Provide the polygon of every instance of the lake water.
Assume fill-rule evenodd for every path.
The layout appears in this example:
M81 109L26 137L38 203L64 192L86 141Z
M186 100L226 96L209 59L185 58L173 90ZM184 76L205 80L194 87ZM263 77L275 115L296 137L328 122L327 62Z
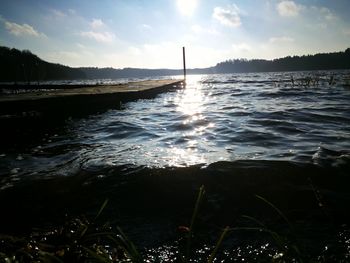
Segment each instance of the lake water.
M17 137L11 138L0 149L0 193L9 198L15 196L29 196L32 203L43 203L25 211L38 221L37 213L45 209L56 215L74 211L73 203L82 208L93 208L106 196L113 200L119 212L110 207L109 214L116 216L121 210L126 213L117 220L144 244L153 244L146 231L157 232L161 236L171 236L169 230L190 216L196 191L202 183L208 188L209 212L212 221L229 224L250 205L255 208L260 205L250 199L256 193L264 194L286 209L299 209L300 214L317 209L317 202L305 204L305 200L315 200L315 188L319 189L332 205L332 210L339 219L349 220L343 205L348 202L350 193L344 185L348 180L350 164L350 98L349 71L327 71L323 72L264 73L189 76L184 89L162 94L153 99L123 103L120 110L112 109L105 112L78 118L71 118L42 132L34 128L18 132L32 140L24 142ZM62 211L49 209L45 199L48 195ZM229 201L236 205L235 211L219 213L228 209L223 206ZM59 200L63 196L67 197L66 203ZM138 207L135 212L129 207ZM130 228L131 223L139 227ZM49 188L52 192L43 194ZM8 205L9 212L14 210Z
M160 95L153 100L140 100L122 105L122 110L112 110L80 119L68 120L61 134L48 134L26 151L7 154L5 148L1 156L2 164L1 174L5 174L12 170L17 171L18 180L33 173L68 175L82 168L89 170L98 167L125 165L156 167L180 167L201 164L207 165L219 161L254 160L273 160L303 162L335 161L333 157L346 158L350 147L350 89L342 84L347 72L337 73L336 78L340 83L330 86L327 82L334 72L320 74L320 83L316 86L292 86L290 79L292 75L295 79L309 77L312 73L270 73L202 76L190 76L185 89Z

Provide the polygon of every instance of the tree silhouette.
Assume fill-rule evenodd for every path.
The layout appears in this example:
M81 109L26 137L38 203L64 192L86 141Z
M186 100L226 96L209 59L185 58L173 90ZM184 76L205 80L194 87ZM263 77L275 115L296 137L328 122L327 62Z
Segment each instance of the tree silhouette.
M13 48L4 47L0 47L0 82L13 82L38 83L44 80L60 80L91 79L106 79L144 77L148 77L172 75L181 75L183 70L128 68L121 69L88 67L80 68L73 68L57 64L50 63L42 60L28 50L21 51ZM214 67L198 69L188 69L189 74L231 73L250 72L294 71L344 69L350 69L350 47L343 52L325 53L321 54L301 56L289 56L282 58L271 60L255 59L251 60L243 59L232 59L219 63Z
M40 59L40 58L33 54L28 50L19 51L19 50L13 48L11 49L7 47L0 47L0 81L5 82L14 82L37 83L42 80L61 80L78 79L82 79L86 78L85 73L81 70L76 68L72 68L58 64L49 63Z
M271 60L253 60L239 59L229 60L219 63L214 67L214 72L219 73L252 72L295 71L320 70L343 69L350 69L350 47L343 52L339 52L319 54L314 55L298 56L289 56L282 58Z

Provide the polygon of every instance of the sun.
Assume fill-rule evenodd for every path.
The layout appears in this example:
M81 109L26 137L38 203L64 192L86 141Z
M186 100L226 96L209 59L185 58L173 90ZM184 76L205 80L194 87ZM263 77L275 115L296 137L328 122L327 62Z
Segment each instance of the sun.
M181 14L185 16L192 16L195 10L196 9L198 4L198 0L177 0L177 6Z

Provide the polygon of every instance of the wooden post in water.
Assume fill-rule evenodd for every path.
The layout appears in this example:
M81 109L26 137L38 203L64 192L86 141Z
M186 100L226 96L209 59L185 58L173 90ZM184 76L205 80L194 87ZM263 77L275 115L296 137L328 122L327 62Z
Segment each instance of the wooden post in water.
M183 68L184 76L184 80L186 80L186 64L185 51L185 47L183 47Z

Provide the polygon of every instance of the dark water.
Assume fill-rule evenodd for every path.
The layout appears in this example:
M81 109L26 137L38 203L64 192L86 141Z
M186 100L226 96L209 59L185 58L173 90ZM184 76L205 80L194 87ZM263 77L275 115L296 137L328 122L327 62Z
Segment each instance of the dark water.
M343 233L339 226L346 226L350 217L347 210L350 199L349 183L350 167L350 88L348 71L327 72L264 73L189 76L185 89L162 94L151 100L140 100L123 104L121 110L111 110L77 119L71 118L52 125L28 126L3 141L0 154L0 194L5 216L2 220L14 228L29 228L40 223L54 221L66 214L93 213L107 196L111 201L106 213L111 221L122 226L141 246L160 248L175 237L177 225L189 223L197 191L202 183L207 188L207 195L203 218L208 234L217 231L223 226L240 224L241 214L249 214L278 226L276 215L256 198L256 194L263 196L279 207L293 220L305 228L310 240L318 240L323 249L332 233ZM324 233L323 239L316 235L320 231ZM237 240L233 238L230 244L237 244ZM335 83L329 83L332 75ZM292 86L291 75L295 81ZM313 81L307 83L309 76Z

